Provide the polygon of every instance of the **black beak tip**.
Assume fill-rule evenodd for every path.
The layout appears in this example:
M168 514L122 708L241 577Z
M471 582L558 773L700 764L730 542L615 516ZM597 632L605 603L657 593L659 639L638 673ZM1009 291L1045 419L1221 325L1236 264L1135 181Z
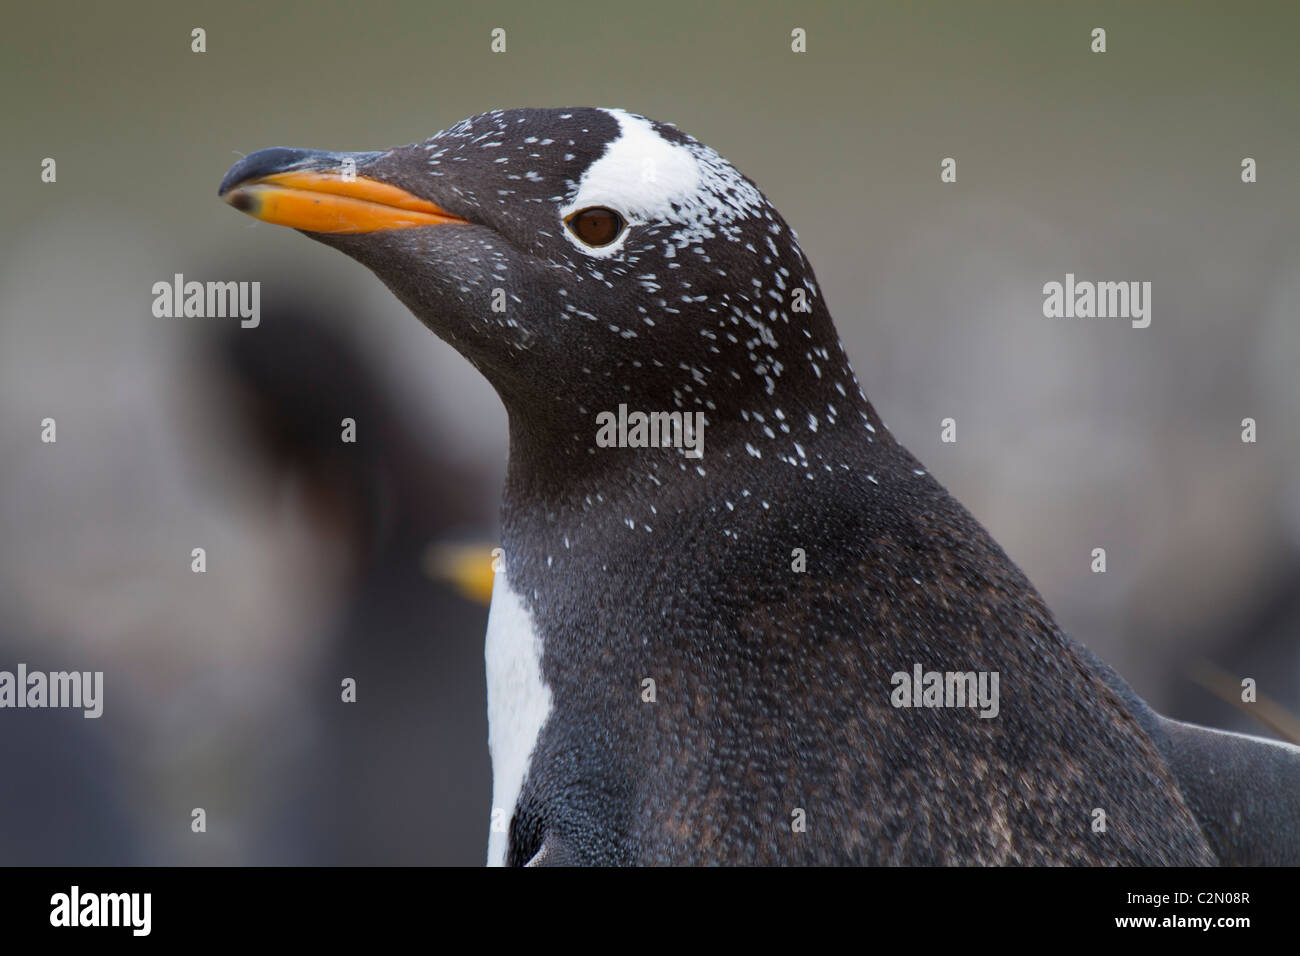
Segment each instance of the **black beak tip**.
M235 209L242 212L249 212L253 209L254 203L253 197L245 193L239 193L228 200L229 204Z
M238 161L226 174L218 189L218 196L222 196L242 183L298 168L325 166L339 162L339 154L326 151L278 147L273 147L256 151Z

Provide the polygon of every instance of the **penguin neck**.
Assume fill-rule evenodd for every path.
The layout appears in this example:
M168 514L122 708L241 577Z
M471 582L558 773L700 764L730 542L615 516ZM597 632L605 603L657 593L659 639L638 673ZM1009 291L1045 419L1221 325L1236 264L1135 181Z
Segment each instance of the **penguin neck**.
M768 387L709 393L711 407L681 409L689 416L704 415L697 457L680 448L636 445L634 412L651 412L632 396L551 405L545 414L509 403L510 448L502 515L505 528L554 529L596 522L601 511L622 515L619 503L682 509L708 501L765 493L774 498L795 490L815 496L818 478L850 472L870 473L906 457L860 389L837 340L823 352L831 359L814 373L781 375ZM598 415L603 415L623 444L597 444Z

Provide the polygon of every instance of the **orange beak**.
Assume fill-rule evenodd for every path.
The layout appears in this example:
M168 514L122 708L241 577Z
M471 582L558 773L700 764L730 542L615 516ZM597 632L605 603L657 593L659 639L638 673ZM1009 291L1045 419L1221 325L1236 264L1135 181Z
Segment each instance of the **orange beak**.
M292 151L276 149L256 152L234 166L218 192L233 207L265 222L317 233L349 234L437 225L467 224L467 220L443 210L435 204L388 183L359 175L339 162L331 168L305 168L262 172L279 164Z

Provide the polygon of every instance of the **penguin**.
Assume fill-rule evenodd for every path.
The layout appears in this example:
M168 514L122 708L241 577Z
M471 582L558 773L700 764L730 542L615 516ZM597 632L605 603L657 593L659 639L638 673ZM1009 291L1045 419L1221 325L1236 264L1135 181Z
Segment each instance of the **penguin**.
M295 228L367 266L423 323L455 348L491 382L509 414L509 458L501 508L502 560L495 576L485 648L493 790L487 861L495 865L1187 865L1300 863L1300 748L1181 724L1156 714L1115 673L1062 629L1031 583L990 535L891 434L857 383L821 288L793 230L754 184L715 151L670 125L614 108L499 109L463 120L421 143L362 154L274 148L249 154L226 174L218 195L252 217Z

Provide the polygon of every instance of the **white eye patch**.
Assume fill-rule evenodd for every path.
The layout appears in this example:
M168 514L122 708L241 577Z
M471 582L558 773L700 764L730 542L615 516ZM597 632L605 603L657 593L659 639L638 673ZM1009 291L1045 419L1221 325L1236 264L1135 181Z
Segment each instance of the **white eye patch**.
M615 109L604 110L620 124L620 136L608 144L603 155L587 169L569 201L558 211L562 219L581 209L597 206L612 208L631 226L662 223L681 226L669 239L680 246L713 236L716 227L761 210L765 204L760 192L714 151L696 142L678 143L663 138L645 118ZM591 247L580 242L565 229L565 237L586 255L604 259L620 253L630 229L607 246Z
M620 123L621 135L609 143L604 154L586 170L574 196L560 210L561 219L587 207L607 207L620 213L629 226L670 220L673 216L672 203L685 203L698 192L701 177L698 162L689 149L660 137L648 120L619 110L606 110ZM565 231L566 237L586 254L600 258L610 257L622 248L627 230L614 242L602 247L587 246Z

